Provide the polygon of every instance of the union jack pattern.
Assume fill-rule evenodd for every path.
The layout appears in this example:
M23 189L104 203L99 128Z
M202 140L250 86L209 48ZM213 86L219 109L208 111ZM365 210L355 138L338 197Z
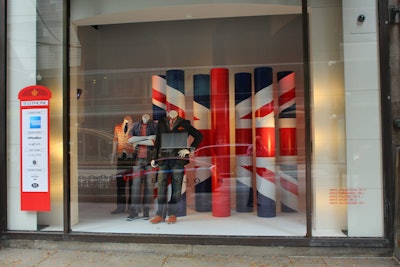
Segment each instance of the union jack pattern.
M278 123L280 140L279 147L280 152L279 165L280 169L278 172L281 190L281 211L286 212L294 212L298 211L298 184L297 161L297 148L296 125L296 113L295 90L295 73L291 71L283 71L277 73L278 87L279 118Z
M193 107L194 123L194 127L200 131L203 135L203 139L198 149L198 154L196 155L195 174L195 210L199 212L207 212L211 211L211 171L210 167L212 163L211 152L209 148L211 137L211 122L210 99L210 74L197 74L193 76L194 98Z
M236 127L235 131L236 141L236 210L239 212L249 212L253 211L253 189L252 185L253 175L253 163L252 142L253 136L252 127L252 87L251 82L252 80L251 73L235 73L235 119Z
M254 69L255 104L255 108L256 146L256 172L257 194L257 216L262 217L276 217L276 193L275 170L275 134L274 111L273 88L273 84L272 79L273 75L273 71L271 67L260 67Z

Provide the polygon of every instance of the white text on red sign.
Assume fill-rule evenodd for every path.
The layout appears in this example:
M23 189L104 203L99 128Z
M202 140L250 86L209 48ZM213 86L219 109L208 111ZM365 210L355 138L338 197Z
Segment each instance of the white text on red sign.
M21 106L48 106L48 100L38 100L34 101L23 101L21 102Z

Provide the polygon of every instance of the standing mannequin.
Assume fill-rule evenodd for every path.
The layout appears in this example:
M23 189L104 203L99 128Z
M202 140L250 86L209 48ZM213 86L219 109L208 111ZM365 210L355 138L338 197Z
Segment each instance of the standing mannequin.
M129 196L126 195L126 180L124 176L132 171L133 162L133 154L134 150L132 146L128 141L131 136L130 134L133 123L131 116L125 116L123 122L115 126L114 131L113 149L111 157L111 164L113 165L117 164L116 187L117 185L117 208L110 213L113 214L124 213L126 210L126 205L130 203L130 199L132 180L128 178Z
M164 221L168 213L169 217L166 223L176 223L177 219L176 215L177 211L177 204L181 197L181 191L185 165L189 163L188 157L190 153L193 153L200 143L203 137L201 133L191 125L189 121L179 117L177 111L173 110L169 112L169 116L160 120L158 124L155 146L156 154L156 159L151 161L151 165L154 167L159 166L158 179L158 208L157 215L149 221L153 224L156 224ZM163 135L168 138L173 139L175 133L175 136L181 136L178 134L184 134L186 138L184 147L167 147L167 139L163 139ZM172 188L171 200L167 203L167 187L168 177L171 172L172 176L171 186ZM194 139L188 150L187 146L187 138L190 134Z
M151 154L154 147L154 143L156 135L156 131L157 127L155 122L150 119L150 115L144 114L141 119L141 121L134 123L131 132L132 137L129 140L135 149L136 159L133 169L133 174L132 185L130 214L127 218L128 221L134 220L139 218L139 213L143 210L143 218L149 219L149 212L153 202L154 191L154 187L153 185L156 179L156 173L152 171L152 167L150 166L151 158Z

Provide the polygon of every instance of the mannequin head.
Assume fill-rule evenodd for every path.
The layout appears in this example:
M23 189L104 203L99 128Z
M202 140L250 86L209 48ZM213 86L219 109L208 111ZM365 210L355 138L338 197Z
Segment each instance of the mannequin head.
M143 114L142 116L142 120L143 124L145 124L149 121L150 117L150 115L148 114Z
M129 116L125 116L124 119L123 124L129 123L127 124L130 125L133 123L132 117L128 115Z
M171 110L169 113L169 117L172 119L174 119L178 116L178 112L175 110Z
M133 121L131 116L125 116L122 124L122 128L125 135L126 134L130 131L129 130L133 124Z

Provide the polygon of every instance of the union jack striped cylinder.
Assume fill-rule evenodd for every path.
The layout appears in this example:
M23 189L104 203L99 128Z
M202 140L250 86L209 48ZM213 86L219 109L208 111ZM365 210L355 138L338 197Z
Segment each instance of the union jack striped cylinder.
M180 117L185 118L185 79L183 70L167 70L166 75L167 92L166 96L167 112L175 109ZM184 174L182 184L181 194L181 198L177 205L177 212L176 216L181 217L186 215L186 182L187 184L186 178L186 174Z
M278 105L279 117L278 121L279 135L279 152L280 150L279 165L280 169L278 173L279 175L281 191L281 211L286 212L294 212L298 211L298 183L297 160L296 112L295 89L295 73L292 71L283 71L277 73L278 87Z
M227 217L231 215L230 202L230 155L229 112L229 73L228 69L222 68L215 68L211 70L210 78L211 94L212 140L213 147L212 154L212 160L214 167L212 173L212 215L216 217Z
M274 112L273 89L273 71L271 67L260 67L254 69L255 105L255 120L256 142L255 146L256 152L256 172L257 194L257 216L262 217L276 217L276 196L275 161L275 133Z
M176 110L181 118L185 118L185 79L183 70L168 70L166 73L166 99L167 111Z
M211 122L210 99L210 74L197 74L193 76L194 94L193 110L194 120L194 127L200 131L203 135L203 139L196 152L195 171L195 210L198 212L207 212L211 211L211 166L212 162L211 157L210 143L211 139Z
M253 212L253 191L252 187L253 169L253 163L252 142L253 138L252 125L252 80L251 73L235 73L235 120L236 126L235 130L236 142L236 211L241 212Z
M166 117L166 80L165 75L153 75L152 78L152 95L153 115L153 119L154 121L158 121L162 118Z
M164 75L153 75L152 78L152 97L153 117L154 122L158 122L161 118L166 117L166 76ZM157 182L155 182L154 187L154 210L157 210L158 204L158 186Z

